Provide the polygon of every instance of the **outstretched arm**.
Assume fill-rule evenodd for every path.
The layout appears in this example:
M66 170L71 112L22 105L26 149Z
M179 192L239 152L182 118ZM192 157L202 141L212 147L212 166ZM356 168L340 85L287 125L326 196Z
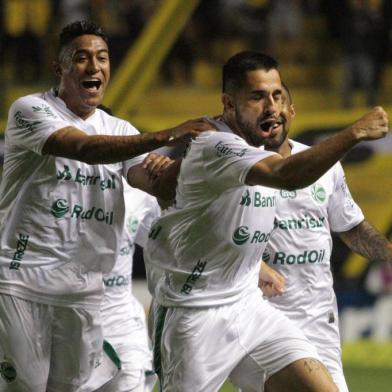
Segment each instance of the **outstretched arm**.
M381 262L389 262L392 266L392 243L386 238L375 228L365 220L360 223L360 224L345 232L338 233L343 242L353 251L370 260Z
M311 185L314 182L338 161L355 145L361 141L366 140L373 140L385 137L388 131L388 118L386 112L380 107L376 107L366 114L351 126L307 150L284 159L277 155L271 156L256 163L247 174L246 183L250 185L262 185L290 190L300 188Z
M171 145L177 142L181 142L197 136L201 132L213 129L213 126L204 119L197 119L188 121L173 128L159 132L128 136L92 135L88 135L82 131L72 126L60 129L53 133L47 140L42 150L43 154L48 154L77 160L91 164L105 164L125 161L134 157L166 145Z

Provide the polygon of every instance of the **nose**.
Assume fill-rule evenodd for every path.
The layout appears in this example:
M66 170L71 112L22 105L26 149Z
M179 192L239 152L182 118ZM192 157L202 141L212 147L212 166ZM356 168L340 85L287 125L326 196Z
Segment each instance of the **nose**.
M92 75L93 74L97 73L99 70L99 63L95 57L91 58L88 64L88 66L86 70L88 74Z
M273 95L269 95L265 103L264 114L268 115L272 115L278 112L278 103Z

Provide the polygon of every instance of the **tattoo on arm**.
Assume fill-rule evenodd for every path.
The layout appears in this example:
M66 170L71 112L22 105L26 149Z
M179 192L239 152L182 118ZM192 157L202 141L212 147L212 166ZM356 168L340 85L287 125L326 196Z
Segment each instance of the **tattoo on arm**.
M346 232L339 233L340 237L343 241L351 250L372 261L384 262L388 262L392 263L392 245L387 238L375 229L371 224L364 220L357 226Z

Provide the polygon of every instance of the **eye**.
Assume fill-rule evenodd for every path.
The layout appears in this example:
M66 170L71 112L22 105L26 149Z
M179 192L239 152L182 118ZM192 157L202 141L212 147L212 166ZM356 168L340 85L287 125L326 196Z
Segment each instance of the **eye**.
M251 100L255 101L259 101L263 99L264 97L264 95L262 94L254 94L251 96Z
M280 92L278 92L274 94L274 97L275 101L282 101L282 93Z
M88 60L86 56L77 56L75 59L76 62L78 63L82 63Z

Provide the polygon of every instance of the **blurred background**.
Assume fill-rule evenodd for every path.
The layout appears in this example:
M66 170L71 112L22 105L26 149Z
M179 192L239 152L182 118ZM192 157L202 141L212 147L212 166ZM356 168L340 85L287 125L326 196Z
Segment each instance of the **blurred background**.
M392 0L0 0L0 150L2 156L3 134L9 106L19 96L48 89L55 84L51 63L56 55L56 36L64 25L78 19L91 19L100 24L109 35L112 66L112 80L104 102L118 116L127 119L142 132L151 132L169 127L191 118L220 113L221 66L232 54L245 49L264 51L279 60L282 77L291 90L297 113L291 132L291 137L308 144L318 142L327 135L345 127L365 113L368 107L381 104L392 116ZM352 254L338 239L334 237L333 270L339 305L345 364L352 391L391 391L384 384L376 386L381 374L392 383L392 269ZM392 141L390 136L380 142L360 144L342 161L351 191L369 221L392 240ZM149 299L145 291L144 270L139 250L135 264L136 292L147 307Z

